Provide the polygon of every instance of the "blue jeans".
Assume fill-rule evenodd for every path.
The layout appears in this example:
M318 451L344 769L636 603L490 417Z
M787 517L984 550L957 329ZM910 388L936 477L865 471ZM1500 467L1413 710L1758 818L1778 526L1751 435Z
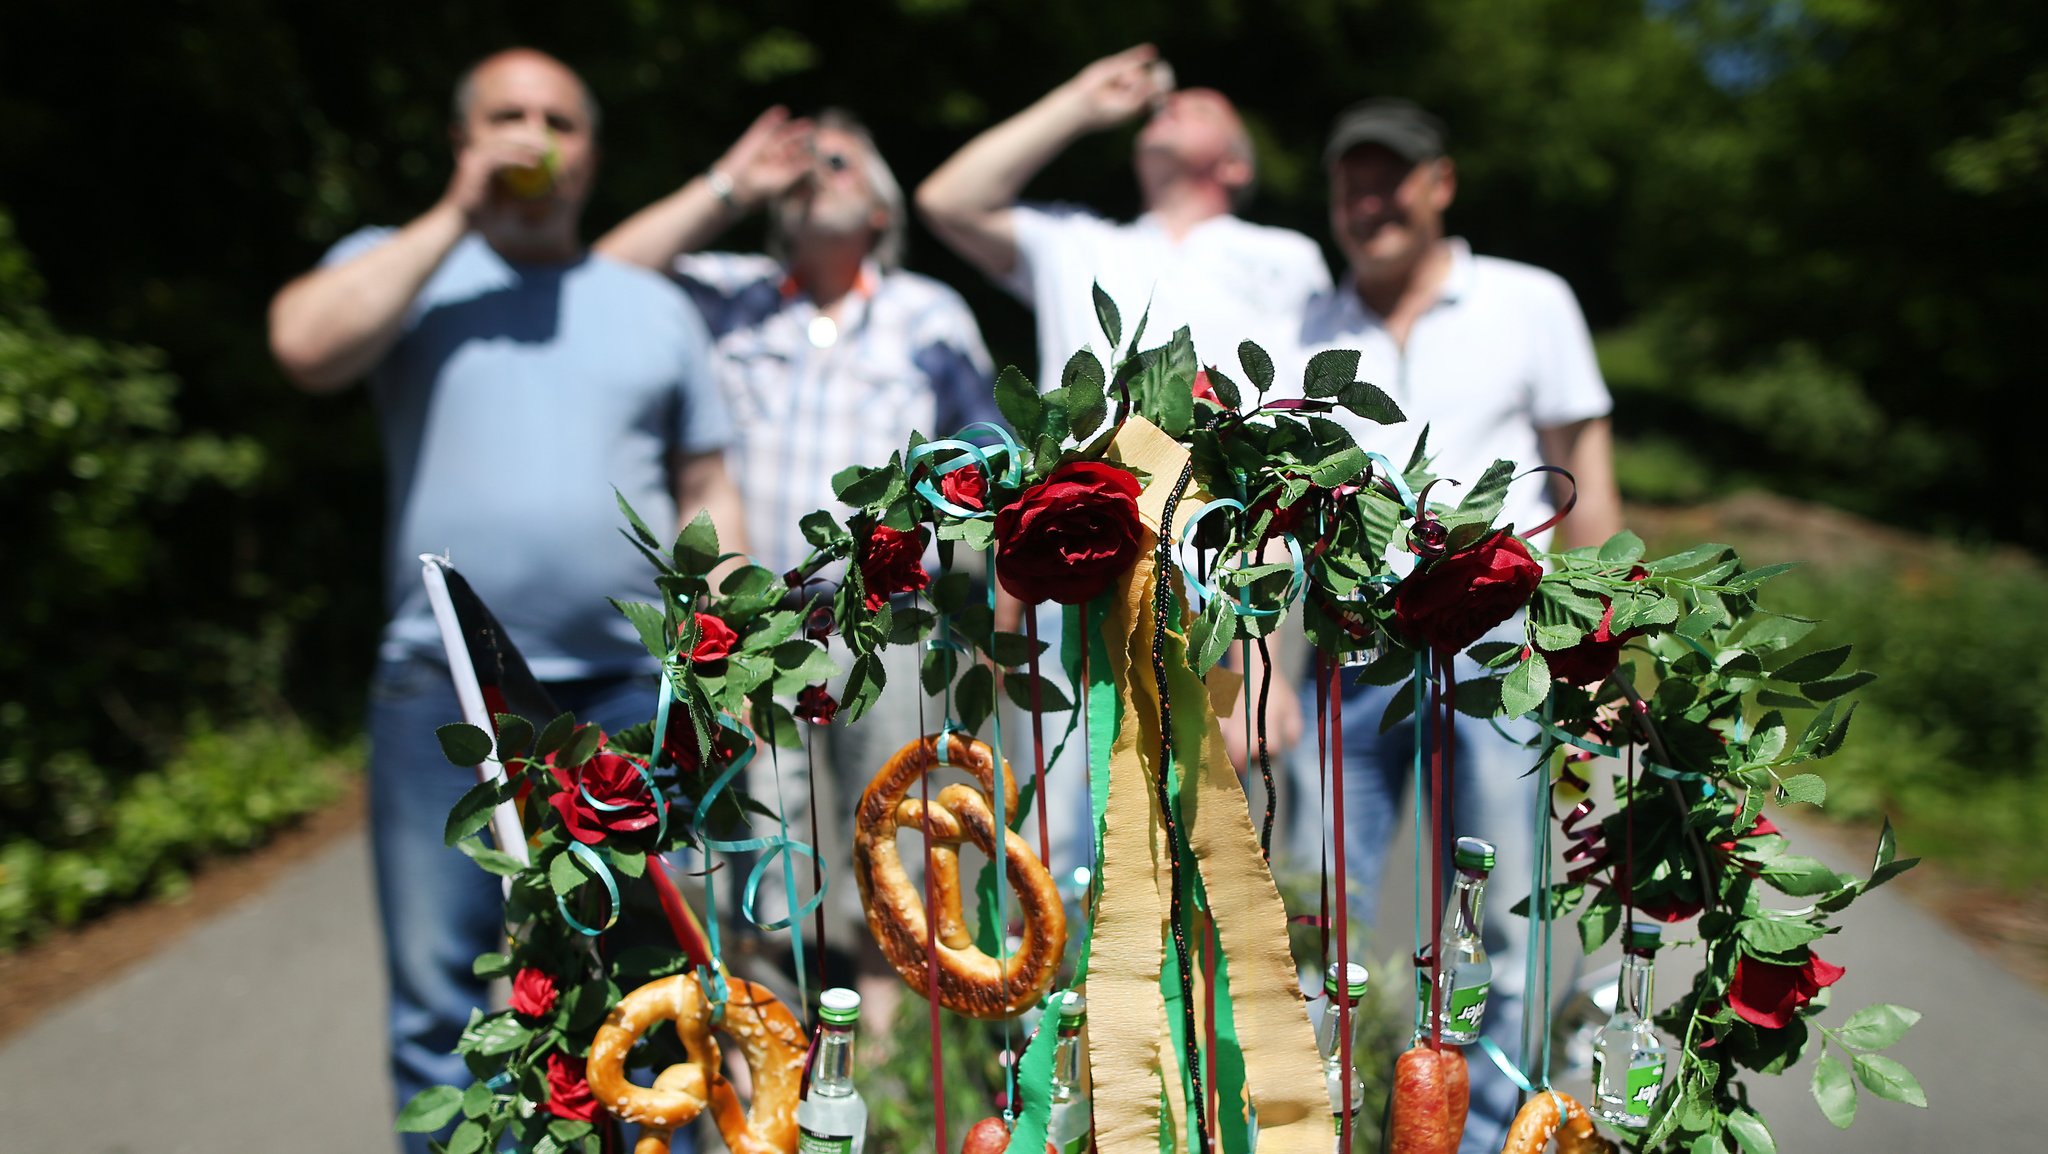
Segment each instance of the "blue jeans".
M1524 969L1529 937L1527 919L1507 911L1530 894L1537 778L1529 773L1537 754L1516 743L1536 736L1528 721L1502 726L1515 740L1503 736L1484 720L1459 715L1453 729L1456 753L1450 837L1477 836L1494 844L1497 855L1484 897L1483 936L1492 966L1492 985L1482 1030L1512 1059L1518 1058L1524 1003ZM1344 742L1345 848L1349 916L1356 927L1373 927L1379 954L1413 936L1407 917L1391 918L1383 927L1374 921L1386 854L1408 813L1418 728L1411 716L1381 734L1378 723L1396 692L1413 693L1412 686L1383 687L1359 684L1347 673L1341 695ZM1476 1045L1467 1048L1472 1104L1460 1154L1493 1154L1500 1149L1518 1104L1516 1088ZM1305 743L1308 771L1295 775L1295 787L1315 791L1313 739ZM1311 843L1293 849L1296 863L1313 863L1324 848ZM1460 656L1455 671L1460 682L1478 676L1478 664ZM1433 922L1432 893L1423 889L1425 931ZM1519 637L1520 619L1493 635L1502 641ZM1450 846L1444 847L1445 898L1448 902ZM1424 741L1432 742L1441 718L1430 718ZM1429 744L1424 744L1424 789L1429 789ZM1410 989L1408 973L1388 977ZM1313 682L1305 689L1304 702L1314 702ZM1361 935L1351 934L1354 951Z
M369 701L371 846L389 986L389 1029L392 1071L399 1106L435 1083L466 1087L472 1079L462 1060L452 1052L473 1008L488 1010L487 984L471 972L476 955L501 948L504 933L500 881L442 842L449 809L476 781L473 769L450 764L439 749L436 728L463 719L447 667L434 659L381 660L373 679ZM634 676L546 684L557 706L610 732L652 719L659 690L653 676ZM427 1154L429 1135L401 1135L406 1154ZM681 1151L687 1131L677 1133Z

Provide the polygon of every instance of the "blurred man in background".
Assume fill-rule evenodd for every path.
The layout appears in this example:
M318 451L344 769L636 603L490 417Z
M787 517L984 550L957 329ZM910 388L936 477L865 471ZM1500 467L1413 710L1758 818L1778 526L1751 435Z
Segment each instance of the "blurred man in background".
M908 221L904 194L866 128L848 113L829 109L814 120L793 119L780 106L767 111L707 170L600 239L597 251L674 276L699 306L716 340L715 365L737 425L732 461L756 561L780 573L796 568L811 550L798 522L810 510L830 509L844 522L852 513L834 494L832 476L849 467L880 465L907 448L912 432L947 438L973 422L997 422L990 360L973 315L954 289L901 268ZM888 685L879 703L859 723L819 726L806 747L827 763L814 773L803 752L780 751L790 775L780 798L792 828L808 839L810 797L816 792L821 861L830 880L827 937L840 964L852 959L870 1015L885 1024L903 985L868 935L852 873L850 833L854 807L871 773L904 743L943 721L941 707L919 700L916 649L895 646L886 652ZM768 254L698 251L731 224L758 208L768 213ZM777 794L772 758L759 756L752 764L752 789L764 799ZM763 919L778 918L784 887L772 882L761 887ZM842 971L827 980L854 981Z
M1029 107L973 139L922 183L915 199L927 223L944 242L1026 303L1037 317L1040 389L1058 387L1063 366L1078 349L1093 348L1112 369L1120 351L1101 345L1092 289L1098 282L1116 303L1127 335L1150 308L1145 331L1159 344L1181 326L1189 326L1199 365L1218 364L1236 376L1238 343L1250 339L1271 350L1289 337L1306 301L1331 283L1316 242L1289 230L1256 225L1233 214L1251 198L1257 163L1251 137L1231 100L1211 88L1174 89L1170 71L1151 45L1141 45L1094 62ZM1135 138L1134 166L1145 213L1123 224L1074 206L1044 207L1019 202L1029 181L1081 136L1125 123L1148 110L1152 113ZM1290 686L1279 678L1267 714L1276 752L1298 740L1302 721ZM1246 692L1223 728L1234 763L1244 766ZM1058 606L1040 606L1039 636L1060 636ZM1069 844L1062 875L1088 860ZM1079 767L1086 757L1075 741L1063 763ZM1062 770L1061 780L1082 780L1078 768Z
M291 381L308 392L335 392L367 376L385 450L387 486L386 590L390 609L370 698L371 835L389 979L392 1067L401 1104L429 1084L467 1085L472 1077L452 1050L472 1009L485 1006L486 989L470 968L475 955L497 948L503 932L499 881L442 843L446 815L475 777L441 756L434 729L461 716L415 557L446 552L503 624L557 704L609 730L647 721L655 712L654 662L607 598L653 600L652 572L618 532L614 487L652 524L681 524L709 509L728 548L745 547L737 496L723 465L732 423L710 370L710 340L683 295L661 277L585 252L577 226L596 169L598 108L582 81L558 60L520 48L486 58L461 79L454 101L455 171L440 202L402 229L365 229L339 242L320 265L276 294L269 317L272 350ZM407 1149L425 1154L428 1135L407 1135Z
M1407 416L1404 424L1386 427L1336 412L1362 446L1403 465L1425 426L1433 454L1431 473L1470 486L1495 459L1563 467L1576 481L1576 503L1556 530L1560 549L1601 542L1621 528L1607 415L1611 407L1584 318L1569 287L1554 274L1521 263L1474 255L1464 239L1445 237L1443 219L1457 188L1442 122L1405 100L1374 100L1347 109L1334 124L1325 149L1332 232L1350 267L1342 283L1307 306L1293 363L1330 348L1362 350L1358 376L1385 389ZM1453 834L1483 837L1498 847L1483 930L1494 973L1483 1029L1512 1057L1519 1051L1528 922L1508 910L1530 894L1537 779L1527 775L1536 756L1479 720L1458 724ZM1395 839L1414 751L1415 726L1405 723L1381 734L1378 723L1395 688L1363 685L1347 675L1342 691L1347 827L1344 831L1351 911L1361 925L1371 925L1387 846ZM1516 1106L1516 1087L1473 1050L1471 1116L1461 1149L1469 1154L1498 1151ZM1519 480L1510 490L1499 525L1512 525L1540 551L1551 534L1537 531L1564 503L1573 484L1551 476ZM1519 615L1486 638L1523 644L1524 621ZM1320 849L1313 840L1294 848L1299 865L1315 861ZM1478 664L1463 656L1456 661L1459 681L1479 676ZM1534 735L1524 722L1502 727L1517 741ZM1311 771L1296 774L1296 789L1314 793Z

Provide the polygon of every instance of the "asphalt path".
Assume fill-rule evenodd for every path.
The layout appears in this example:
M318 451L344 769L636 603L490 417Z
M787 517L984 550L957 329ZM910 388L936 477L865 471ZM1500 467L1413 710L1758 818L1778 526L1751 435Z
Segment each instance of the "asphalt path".
M382 994L364 837L358 832L283 872L274 884L118 978L58 1008L0 1048L0 1149L12 1154L169 1154L277 1150L305 1154L362 1154L392 1150L381 1038ZM1923 1152L2041 1149L2031 1095L2048 1081L2048 996L2011 976L1889 886L1861 900L1823 952L1849 971L1833 995L1841 1012L1880 1000L1912 1005L1926 1016L1891 1053L1916 1072L1933 1107L1923 1111L1865 1096L1854 1129L1838 1132L1821 1116L1807 1093L1813 1055L1784 1079L1751 1078L1752 1096L1785 1151ZM1407 913L1406 845L1394 849L1381 908ZM1839 869L1867 870L1817 837L1800 837L1801 848ZM1660 960L1659 984L1666 999L1688 981L1683 954Z

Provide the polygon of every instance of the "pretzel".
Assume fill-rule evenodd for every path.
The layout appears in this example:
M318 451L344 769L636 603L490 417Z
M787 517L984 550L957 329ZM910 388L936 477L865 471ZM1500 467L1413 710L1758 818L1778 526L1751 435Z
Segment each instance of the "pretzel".
M1539 1093L1530 1099L1516 1115L1503 1148L1503 1154L1541 1154L1555 1136L1557 1154L1615 1154L1615 1144L1597 1132L1583 1106L1568 1095L1551 1090Z
M753 1106L743 1113L736 1093L722 1073L720 1048L712 1038L711 1009L694 974L681 974L648 982L620 999L594 1037L588 1056L587 1079L595 1097L616 1118L643 1127L633 1154L667 1154L673 1130L693 1120L708 1106L732 1154L792 1154L797 1144L796 1111L805 1047L800 1027L788 1010L763 986L732 978L724 1020L715 1028L737 1040L754 1079ZM644 1032L663 1020L672 1021L690 1060L662 1070L652 1088L640 1087L625 1077L627 1055Z
M856 816L853 861L866 919L882 951L905 981L922 995L928 986L927 910L906 876L896 842L898 828L921 830L930 822L930 889L936 904L938 989L942 1006L982 1020L1013 1017L1039 1002L1054 981L1066 944L1066 913L1050 874L1018 833L1003 829L1005 871L1025 922L1020 950L1000 962L976 948L962 915L957 847L968 840L994 860L997 825L989 800L1000 771L1006 817L1017 812L1016 784L985 743L950 731L912 741L885 762L864 791ZM943 763L973 775L981 789L957 782L940 790L929 806L905 796L912 785Z

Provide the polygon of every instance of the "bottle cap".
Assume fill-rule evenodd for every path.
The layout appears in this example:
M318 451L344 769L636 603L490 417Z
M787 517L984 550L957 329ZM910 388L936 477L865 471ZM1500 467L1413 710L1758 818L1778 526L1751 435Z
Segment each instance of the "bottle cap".
M1059 1028L1063 1031L1071 1032L1079 1029L1086 1023L1086 998L1077 991L1068 990L1055 995L1054 1000L1057 1006L1059 1017Z
M1624 950L1632 953L1647 954L1655 952L1661 944L1661 928L1654 922L1635 921L1630 924L1624 942Z
M1345 975L1340 979L1340 966L1334 963L1328 968L1324 984L1326 994L1335 995L1342 984L1346 988L1349 1000L1354 1002L1363 997L1367 990L1368 974L1366 967L1358 963L1347 963Z
M839 1025L855 1024L859 1018L861 998L857 991L842 987L834 987L826 990L821 994L819 1016L823 1022Z
M1454 856L1454 864L1459 868L1483 873L1491 871L1495 863L1495 847L1490 843L1477 837L1461 837L1457 840Z

